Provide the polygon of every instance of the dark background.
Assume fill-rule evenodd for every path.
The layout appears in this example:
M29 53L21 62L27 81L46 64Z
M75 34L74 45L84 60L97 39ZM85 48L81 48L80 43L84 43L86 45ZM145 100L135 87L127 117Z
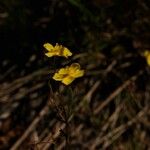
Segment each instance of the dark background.
M2 60L9 58L14 61L20 61L18 62L26 61L29 56L34 53L41 56L42 47L43 43L48 42L54 43L59 42L72 48L77 51L86 51L86 48L97 46L101 46L96 49L102 49L119 44L124 47L126 51L137 52L138 49L142 49L149 48L149 31L149 5L148 1L133 0L131 1L126 0L122 2L118 0L110 1L112 0L102 1L104 0L86 1L75 0L61 1L52 1L48 0L40 1L28 0L26 1L12 0L10 1L6 0L0 2L0 10L1 14L0 21L1 54ZM134 45L135 42L139 44Z

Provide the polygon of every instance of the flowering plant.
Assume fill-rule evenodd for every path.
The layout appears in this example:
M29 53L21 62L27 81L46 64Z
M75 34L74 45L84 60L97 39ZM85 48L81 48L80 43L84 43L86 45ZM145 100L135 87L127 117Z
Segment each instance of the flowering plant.
M53 76L52 78L57 81L61 81L63 84L68 85L72 83L75 79L76 78L82 77L84 74L84 70L81 70L80 68L80 64L78 63L74 63L69 66L63 67L65 68L60 68ZM54 46L49 43L46 43L43 45L44 47L48 52L45 53L45 55L49 57L58 56L62 56L66 58L67 58L72 55L72 52L67 48L63 46L56 43L56 45Z
M63 46L58 44L57 42L55 46L54 46L49 43L46 43L43 45L44 47L48 52L45 53L45 54L47 57L60 56L68 58L68 57L72 55L72 54L68 48L64 47Z
M74 63L69 66L64 67L66 68L61 68L59 71L54 74L53 79L57 81L60 81L66 85L68 85L74 81L76 79L74 78L82 77L84 74L84 70L80 70L80 65L78 63Z
M150 51L149 50L145 50L144 52L144 56L146 59L147 64L150 66Z

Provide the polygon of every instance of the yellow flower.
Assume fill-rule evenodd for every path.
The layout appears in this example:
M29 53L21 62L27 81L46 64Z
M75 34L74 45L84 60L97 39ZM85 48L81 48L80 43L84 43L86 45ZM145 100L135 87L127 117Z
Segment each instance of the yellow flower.
M71 66L66 66L65 68L61 68L59 71L54 74L53 79L57 81L61 81L63 84L68 85L72 83L75 79L75 78L82 77L84 74L84 70L80 70L80 65L78 63L75 63L71 64Z
M144 52L144 56L146 59L148 65L150 66L150 51L149 50L145 50Z
M43 45L44 47L48 52L47 52L44 54L48 57L58 56L62 56L67 58L72 55L72 54L68 48L64 47L63 46L58 44L57 42L55 46L54 46L49 43L46 43Z

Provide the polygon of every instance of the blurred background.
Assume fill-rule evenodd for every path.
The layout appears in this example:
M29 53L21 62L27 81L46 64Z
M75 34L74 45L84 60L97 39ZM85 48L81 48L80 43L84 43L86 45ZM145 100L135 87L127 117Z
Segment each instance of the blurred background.
M117 0L44 0L1 0L0 3L0 150L10 150L38 149L42 150L53 149L67 149L71 150L86 149L92 150L97 149L128 150L146 150L150 149L150 110L149 102L150 98L150 69L143 56L143 52L150 49L150 4L148 0L125 0L123 1ZM51 77L56 68L62 67L73 62L79 62L82 68L85 69L85 76L76 80L68 87L66 87L60 83L52 80ZM44 54L43 44L47 42L53 44L58 43L63 45L70 49L74 55L68 60L61 58L47 58Z

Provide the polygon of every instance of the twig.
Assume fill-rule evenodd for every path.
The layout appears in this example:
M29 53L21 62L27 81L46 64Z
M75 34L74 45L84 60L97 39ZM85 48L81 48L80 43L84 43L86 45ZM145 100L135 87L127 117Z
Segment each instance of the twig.
M98 136L94 141L90 148L90 150L94 150L96 147L97 146L103 143L104 142L105 142L103 146L103 149L105 149L115 140L122 134L126 131L128 127L132 126L137 120L138 122L138 119L144 115L149 108L149 106L145 106L134 118L130 120L125 124L121 125L110 132L106 135L102 137L100 137Z
M7 95L15 90L19 88L30 81L34 79L34 78L39 76L40 75L46 75L49 71L45 68L42 69L34 72L33 73L28 75L24 77L19 78L15 80L9 84L5 86L3 86L3 83L0 87L0 97L5 96L3 95Z
M49 105L47 103L46 106L42 109L38 115L32 122L30 125L23 134L15 143L10 149L11 150L17 150L17 149L23 142L28 136L35 128L40 120L48 113L49 109Z
M15 70L17 66L15 65L11 67L4 73L5 74L1 77L0 78L1 81L5 79L11 72Z
M100 84L102 82L98 81L97 82L96 81L92 87L84 97L83 100L85 100L89 103L91 100L93 94Z
M111 94L105 101L104 99L104 102L100 105L95 108L94 112L95 116L97 114L106 106L119 94L132 82L136 80L139 76L140 75L144 72L142 71L141 71L136 75L132 76L131 78L126 81L120 86L112 93Z
M107 122L105 123L101 129L102 130L99 136L102 136L107 129L108 129L109 125L112 125L110 126L114 125L114 124L118 117L120 111L121 111L123 104L121 103L116 109L114 113L109 117Z

